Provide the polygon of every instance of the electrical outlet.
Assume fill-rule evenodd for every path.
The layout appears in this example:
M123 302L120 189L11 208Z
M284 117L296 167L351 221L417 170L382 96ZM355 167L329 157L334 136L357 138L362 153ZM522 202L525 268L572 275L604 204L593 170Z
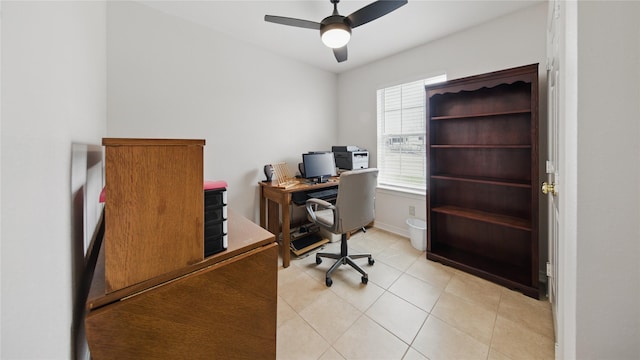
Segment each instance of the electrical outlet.
M409 206L409 215L414 216L415 216L415 206Z

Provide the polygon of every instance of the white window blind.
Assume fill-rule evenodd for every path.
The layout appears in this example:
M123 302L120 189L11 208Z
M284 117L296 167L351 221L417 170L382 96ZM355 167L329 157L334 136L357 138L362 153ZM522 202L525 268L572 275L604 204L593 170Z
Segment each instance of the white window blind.
M426 160L425 137L426 133L425 92L425 85L446 81L446 74L426 79L377 90L377 132L378 136L377 153L379 173L379 184L381 185L423 192L426 190Z

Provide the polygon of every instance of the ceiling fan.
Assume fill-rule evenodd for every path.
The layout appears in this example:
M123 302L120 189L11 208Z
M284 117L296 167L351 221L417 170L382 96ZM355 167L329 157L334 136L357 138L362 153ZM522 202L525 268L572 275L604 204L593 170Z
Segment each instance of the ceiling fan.
M367 23L383 16L393 11L406 4L408 0L378 0L358 10L347 16L343 16L338 13L337 6L340 0L330 0L334 8L333 13L319 22L279 16L265 15L264 21L285 25L311 29L320 30L321 39L326 46L332 48L337 61L340 62L347 60L347 44L350 39L352 29Z

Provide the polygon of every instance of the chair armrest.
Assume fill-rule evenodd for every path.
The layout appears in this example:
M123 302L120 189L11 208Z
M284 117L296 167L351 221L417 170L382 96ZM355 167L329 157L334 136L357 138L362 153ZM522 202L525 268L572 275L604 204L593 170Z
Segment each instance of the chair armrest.
M310 205L317 205L321 207L323 209L335 209L334 205L324 200L316 198L311 198L306 200L306 204L308 209Z
M319 199L315 198L311 198L306 201L306 210L309 216L313 222L323 225L328 228L333 225L325 222L324 222L316 216L315 212L318 208L321 210L329 209L333 211L334 223L336 216L336 209L334 205L326 201Z

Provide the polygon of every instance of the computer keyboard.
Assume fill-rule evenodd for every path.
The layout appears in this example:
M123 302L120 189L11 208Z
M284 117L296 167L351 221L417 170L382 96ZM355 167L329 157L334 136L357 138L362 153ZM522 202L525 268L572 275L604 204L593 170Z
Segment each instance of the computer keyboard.
M298 205L303 205L307 199L314 198L325 200L333 199L337 196L338 190L337 188L332 188L328 189L308 192L296 192L292 194L292 202Z
M338 190L337 188L331 188L333 189L328 189L324 190L309 192L307 193L307 197L310 198L326 199L333 198L337 196Z

